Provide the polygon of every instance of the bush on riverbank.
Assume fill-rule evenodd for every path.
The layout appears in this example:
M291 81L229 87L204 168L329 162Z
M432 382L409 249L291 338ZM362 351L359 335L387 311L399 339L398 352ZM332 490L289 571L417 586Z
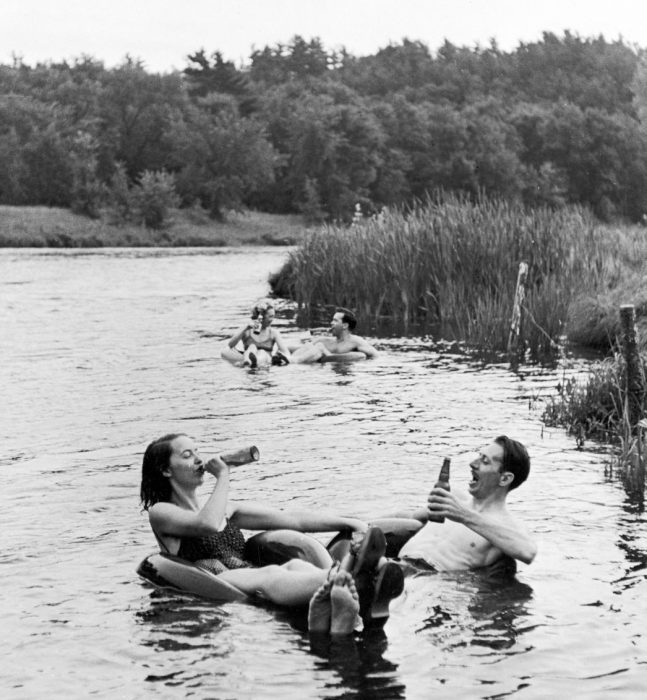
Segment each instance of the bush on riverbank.
M132 224L112 225L102 220L92 220L63 208L0 206L0 247L53 247L57 248L191 246L215 247L245 245L293 245L303 238L305 228L301 216L287 215L263 214L256 212L230 213L225 222L216 222L196 210L175 210L171 224L160 230L154 230Z
M625 400L626 366L621 355L617 354L602 361L592 364L586 377L565 379L558 387L558 394L550 399L544 411L543 420L547 425L565 427L571 435L575 436L580 444L586 439L594 439L614 444L622 433Z
M317 307L341 305L357 310L364 324L376 325L387 319L403 325L407 329L436 334L448 339L460 339L474 347L497 352L506 349L519 262L524 261L529 264L524 341L531 357L541 357L551 353L562 341L569 322L569 311L576 303L620 290L627 275L644 277L647 254L647 237L643 228L605 230L582 209L550 210L544 207L530 211L514 203L482 198L475 203L459 196L439 194L410 210L387 211L349 227L329 226L308 234L299 248L291 253L281 273L271 281L275 292L288 290L308 315L313 315ZM626 289L625 304L643 294L636 289Z
M570 377L558 387L558 395L549 400L542 418L547 425L563 427L576 437L578 446L582 447L587 438L611 444L616 448L615 466L624 479L626 487L632 491L636 490L641 498L643 489L639 465L641 452L644 458L647 446L642 432L637 433L628 416L628 404L626 366L623 356L617 353L613 356L592 365L585 380ZM642 354L641 361L643 387L647 387L644 380L647 376L647 354ZM647 414L647 390L642 395L642 415Z

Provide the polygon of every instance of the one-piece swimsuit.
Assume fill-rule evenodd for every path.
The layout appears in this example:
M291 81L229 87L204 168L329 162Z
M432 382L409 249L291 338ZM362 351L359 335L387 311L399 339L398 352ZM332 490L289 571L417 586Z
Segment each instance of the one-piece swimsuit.
M244 559L245 538L239 528L228 519L223 530L208 536L192 537L186 536L181 538L177 556L188 561L195 563L217 574L232 569L245 568L253 566Z

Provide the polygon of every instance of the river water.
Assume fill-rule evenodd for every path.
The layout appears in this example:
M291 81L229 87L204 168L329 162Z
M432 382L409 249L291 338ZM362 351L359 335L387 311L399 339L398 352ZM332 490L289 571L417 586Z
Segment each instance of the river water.
M562 377L561 370L533 368L514 374L504 366L485 366L420 343L373 339L382 350L379 360L346 366L292 366L253 371L233 367L219 359L220 345L247 316L251 302L267 293L267 275L281 265L284 249L0 251L0 345L2 508L0 512L0 553L2 637L0 683L3 698L365 698L640 698L647 684L647 520L626 497L619 482L606 474L604 453L592 447L579 451L562 430L542 427L542 404ZM156 546L138 502L141 456L150 439L179 429L198 440L204 454L256 443L262 460L233 472L233 498L258 500L281 507L322 508L369 518L423 504L445 454L452 458L452 488L465 489L469 476L468 463L476 450L502 431L527 443L533 462L530 480L510 496L510 509L535 532L541 549L532 566L521 566L513 586L492 586L473 574L439 574L408 579L404 595L394 603L384 633L323 648L312 647L297 618L283 611L242 604L219 605L153 590L135 575L136 565ZM300 337L289 313L281 313L275 324L286 333Z

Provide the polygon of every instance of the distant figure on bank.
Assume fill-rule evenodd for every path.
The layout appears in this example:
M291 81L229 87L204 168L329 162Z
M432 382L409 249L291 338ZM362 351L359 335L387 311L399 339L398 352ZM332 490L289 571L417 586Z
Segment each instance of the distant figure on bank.
M251 318L228 342L228 347L221 353L223 358L235 363L253 367L271 364L277 365L288 364L290 360L290 352L279 331L272 327L276 312L273 303L268 300L261 300L254 305L251 312ZM243 351L238 350L237 347L241 342L243 346Z
M378 354L377 350L361 337L351 333L357 325L357 320L354 314L347 309L339 307L335 312L330 324L331 337L324 337L308 343L296 349L292 354L292 363L310 363L337 360L351 360L376 358Z
M510 516L506 508L506 500L509 492L524 482L529 474L530 462L526 448L519 442L500 435L489 445L482 448L477 458L469 464L473 476L468 487L470 499L458 498L453 491L435 488L430 492L426 508L410 513L399 513L396 517L414 518L423 523L423 527L406 542L399 552L400 560L415 567L442 571L478 569L492 565L505 556L529 565L536 556L537 545L524 527ZM436 516L444 516L445 520L441 523L430 521Z

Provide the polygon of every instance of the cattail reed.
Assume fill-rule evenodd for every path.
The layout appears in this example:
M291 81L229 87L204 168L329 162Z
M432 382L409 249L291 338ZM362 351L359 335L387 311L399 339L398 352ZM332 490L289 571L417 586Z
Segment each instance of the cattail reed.
M307 315L320 307L340 305L355 309L366 327L388 322L418 334L429 333L449 339L458 339L489 352L503 352L506 348L518 267L521 260L529 263L524 341L530 356L539 358L552 353L563 339L570 306L581 295L593 295L618 278L621 268L613 261L630 259L626 236L610 236L584 211L576 208L553 211L546 208L531 211L518 204L481 197L476 202L454 194L439 193L411 209L388 211L350 227L328 226L309 234L300 248L292 252L286 265L296 300ZM636 260L645 260L647 247L644 239L634 238Z

